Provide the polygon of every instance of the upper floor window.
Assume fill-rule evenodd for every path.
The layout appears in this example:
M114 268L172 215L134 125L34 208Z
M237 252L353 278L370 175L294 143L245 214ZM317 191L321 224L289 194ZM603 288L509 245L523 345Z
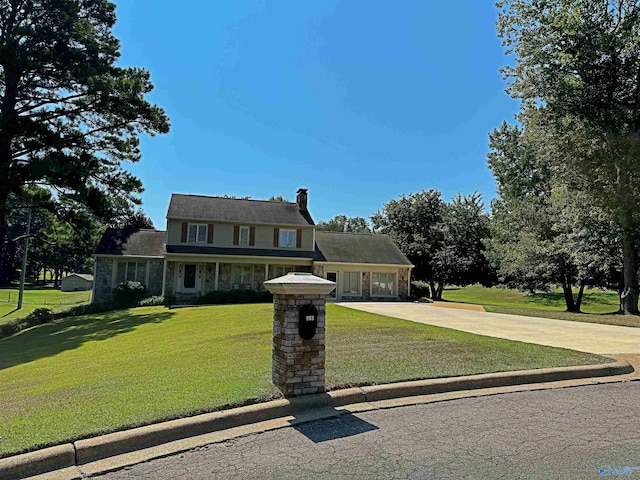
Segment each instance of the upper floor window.
M189 224L188 237L188 242L193 243L205 243L207 240L207 224Z
M239 245L250 245L250 227L248 226L240 226L239 231Z
M296 230L280 229L279 236L279 246L284 247L296 247Z

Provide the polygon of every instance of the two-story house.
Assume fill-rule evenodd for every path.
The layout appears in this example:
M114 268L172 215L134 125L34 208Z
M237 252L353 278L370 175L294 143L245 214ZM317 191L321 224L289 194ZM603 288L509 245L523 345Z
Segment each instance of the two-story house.
M387 235L373 234L350 234L316 231L314 222L307 208L307 189L299 189L294 203L193 195L173 194L167 211L167 231L107 229L97 248L93 302L108 301L115 285L126 280L135 280L144 283L151 294L173 296L179 301L187 301L215 290L249 289L262 290L264 281L293 271L310 272L336 282L338 287L333 293L333 299L402 299L408 296L411 264Z

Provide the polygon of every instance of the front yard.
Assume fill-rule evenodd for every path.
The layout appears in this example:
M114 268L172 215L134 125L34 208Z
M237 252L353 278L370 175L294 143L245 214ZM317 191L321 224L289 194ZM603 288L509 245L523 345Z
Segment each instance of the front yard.
M60 310L70 306L89 302L91 298L91 291L65 292L49 287L42 288L31 288L25 289L23 299L23 308L20 310L16 310L19 293L19 289L4 288L0 289L0 324L12 319L24 317L37 308L48 308L52 310Z
M280 392L271 384L271 332L272 304L170 309L159 307L145 307L90 316L68 318L29 329L0 341L0 456L81 437L250 401L266 400L278 396ZM332 388L347 385L382 383L411 379L430 378L555 366L601 363L603 358L594 355L486 337L389 318L328 304L327 329L327 387Z

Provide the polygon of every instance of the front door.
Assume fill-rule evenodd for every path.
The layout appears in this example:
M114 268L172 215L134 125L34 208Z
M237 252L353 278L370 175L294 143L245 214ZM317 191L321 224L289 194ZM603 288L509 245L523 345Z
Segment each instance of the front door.
M337 280L338 277L337 272L326 272L326 279L328 280L336 283L336 288L329 293L327 297L328 300L336 300L337 298L337 293L338 289Z

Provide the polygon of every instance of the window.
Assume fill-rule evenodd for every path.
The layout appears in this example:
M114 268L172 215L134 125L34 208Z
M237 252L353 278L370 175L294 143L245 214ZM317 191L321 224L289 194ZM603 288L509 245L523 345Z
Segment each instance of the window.
M252 278L252 265L234 265L234 280L233 282L234 288L244 289L247 288L251 288Z
M117 261L116 284L125 281L136 281L145 284L147 261Z
M185 289L190 289L195 288L196 280L196 264L185 264L184 271L184 282L183 284Z
M274 269L274 278L275 278L286 275L294 270L294 266L275 266Z
M205 243L207 235L207 224L189 224L188 237L188 242L193 243Z
M360 295L360 272L343 272L343 293L350 295Z
M296 247L296 230L289 230L281 229L279 233L279 246L284 247Z
M241 226L239 229L239 244L242 245L249 245L250 243L250 227L246 226Z
M372 273L371 295L395 295L395 290L396 278L395 274L391 273Z

